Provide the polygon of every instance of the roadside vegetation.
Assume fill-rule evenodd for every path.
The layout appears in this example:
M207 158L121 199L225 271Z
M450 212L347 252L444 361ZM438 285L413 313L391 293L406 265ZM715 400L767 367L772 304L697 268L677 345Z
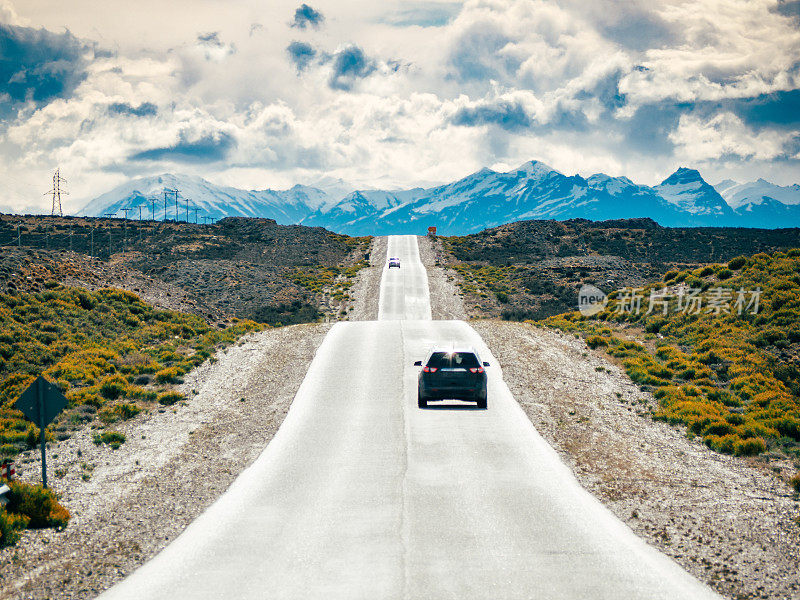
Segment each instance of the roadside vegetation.
M37 445L40 433L38 428L12 406L18 397L40 373L56 383L69 401L69 407L46 432L46 440L66 439L71 431L90 421L100 430L130 418L149 407L173 404L183 398L169 386L181 382L183 375L212 356L217 349L232 343L244 334L265 327L250 321L239 321L225 329L215 329L199 316L156 308L143 302L134 293L113 289L104 289L93 292L48 281L41 292L0 294L0 455L9 457ZM108 431L99 431L100 442L116 448L125 437Z
M33 485L18 481L10 481L3 479L1 483L7 485L10 489L7 495L8 503L4 508L0 508L0 548L15 544L19 539L21 530L28 528L33 529L51 528L62 529L67 526L70 516L69 512L60 504L52 491L39 485Z
M341 236L351 251L351 262L335 265L315 265L298 267L288 270L288 278L296 285L312 293L317 299L326 300L338 307L353 300L350 294L353 285L360 270L370 266L369 257L369 248L373 237L350 237Z
M659 403L653 418L687 426L687 436L699 436L708 447L723 453L745 456L772 451L789 454L800 467L800 291L800 248L786 251L737 257L725 263L684 270L669 270L660 281L644 285L634 293L642 298L640 311L631 310L634 295L631 289L612 292L604 309L592 317L572 312L550 317L538 323L583 336L590 347L600 349L619 360L632 380L655 395ZM695 289L707 302L690 307L685 292ZM791 483L800 491L800 474ZM756 310L754 291L761 290ZM657 302L650 311L651 293Z

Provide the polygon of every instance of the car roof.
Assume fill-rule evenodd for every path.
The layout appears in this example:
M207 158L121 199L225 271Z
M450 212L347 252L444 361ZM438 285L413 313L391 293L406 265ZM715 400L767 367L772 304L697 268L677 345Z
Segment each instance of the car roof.
M453 353L458 352L464 353L465 352L469 352L478 355L477 351L474 347L470 346L459 346L455 345L445 346L433 346L430 350L430 354L437 352Z

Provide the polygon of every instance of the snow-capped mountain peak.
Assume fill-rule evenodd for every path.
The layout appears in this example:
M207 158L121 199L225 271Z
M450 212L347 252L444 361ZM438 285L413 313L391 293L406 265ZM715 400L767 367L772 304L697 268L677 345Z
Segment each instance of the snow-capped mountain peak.
M659 184L653 188L664 200L683 211L695 215L714 215L730 219L735 216L730 207L715 189L705 181L697 170L684 167L681 167Z
M728 181L722 182L715 187L733 209L738 210L746 206L760 205L767 199L775 200L784 205L800 205L800 185L780 186L760 178L754 182L728 184Z
M556 172L552 167L540 161L535 160L531 160L508 172L508 174L513 174L519 177L523 176L534 179L540 179Z

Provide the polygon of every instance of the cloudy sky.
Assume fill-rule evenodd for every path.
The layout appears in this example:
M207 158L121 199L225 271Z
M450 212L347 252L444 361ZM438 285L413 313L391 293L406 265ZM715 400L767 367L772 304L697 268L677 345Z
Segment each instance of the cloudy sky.
M741 181L763 177L780 184L800 183L800 0L605 1L475 0L464 2L432 0L309 0L308 4L278 0L68 0L0 0L0 211L44 210L53 169L60 167L70 193L65 209L76 210L92 198L132 177L168 172L197 174L213 182L247 188L280 188L336 177L360 187L408 187L450 181L486 166L502 170L536 158L567 174L603 172L654 185L680 166L695 166L711 184L728 177Z

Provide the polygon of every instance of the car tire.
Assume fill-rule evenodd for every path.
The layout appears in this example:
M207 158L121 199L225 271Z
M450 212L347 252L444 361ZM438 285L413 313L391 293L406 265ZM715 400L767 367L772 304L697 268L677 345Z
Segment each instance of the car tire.
M478 398L477 401L477 408L482 409L486 409L487 407L487 396L483 396Z
M422 396L418 390L418 407L421 408L427 408L427 399Z

